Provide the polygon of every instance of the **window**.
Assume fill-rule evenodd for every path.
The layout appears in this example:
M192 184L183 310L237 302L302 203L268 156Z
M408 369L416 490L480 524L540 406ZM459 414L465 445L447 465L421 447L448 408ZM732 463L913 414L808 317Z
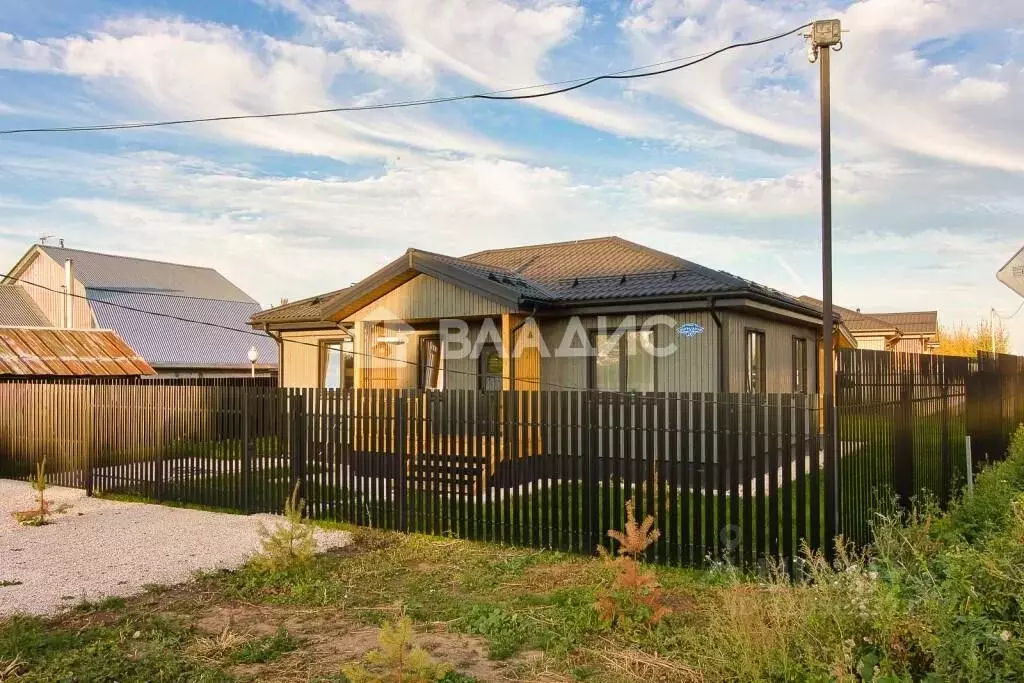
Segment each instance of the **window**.
M593 346L595 353L591 367L591 386L598 391L649 392L655 391L656 359L652 352L654 347L654 330L644 330L642 331L629 331L619 334L597 333L593 335Z
M793 380L792 384L794 393L807 393L808 389L808 345L806 339L793 337L793 341L792 358Z
M481 351L479 358L479 388L484 391L501 391L503 387L503 362L502 357L498 349L492 345L484 347Z
M762 394L766 392L765 364L765 332L757 330L747 329L745 333L746 345L746 380L745 391L749 393Z
M442 352L442 343L439 336L420 337L418 362L419 388L424 389L434 389L439 390L444 388L444 358Z
M354 358L352 338L336 340L327 340L320 343L320 387L330 389L345 389L353 387L354 375Z

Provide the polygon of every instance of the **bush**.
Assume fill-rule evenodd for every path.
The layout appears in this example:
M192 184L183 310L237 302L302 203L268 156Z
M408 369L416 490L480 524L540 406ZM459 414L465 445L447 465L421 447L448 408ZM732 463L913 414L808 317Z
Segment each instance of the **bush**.
M305 520L303 516L305 501L299 498L299 483L297 482L291 495L285 502L284 511L285 523L279 525L272 531L261 525L259 531L262 542L262 552L254 558L253 562L258 568L271 571L284 570L307 564L315 556L317 545L314 535L314 527Z

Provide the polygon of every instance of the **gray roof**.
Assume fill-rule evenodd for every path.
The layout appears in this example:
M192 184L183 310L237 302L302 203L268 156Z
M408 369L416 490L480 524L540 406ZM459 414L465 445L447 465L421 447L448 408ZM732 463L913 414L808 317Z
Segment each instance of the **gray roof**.
M41 245L40 249L60 264L69 259L73 261L74 276L87 288L96 290L107 289L120 291L147 292L159 294L252 303L256 303L253 299L214 269L138 258Z
M35 303L24 288L16 284L0 284L0 325L5 326L32 327L44 327L50 324L41 310Z
M155 296L150 293L86 289L98 326L116 330L123 340L153 367L248 366L249 346L256 346L259 353L258 365L277 365L277 343L270 337L252 330L248 325L249 318L259 310L258 304L238 301L225 301L199 298Z

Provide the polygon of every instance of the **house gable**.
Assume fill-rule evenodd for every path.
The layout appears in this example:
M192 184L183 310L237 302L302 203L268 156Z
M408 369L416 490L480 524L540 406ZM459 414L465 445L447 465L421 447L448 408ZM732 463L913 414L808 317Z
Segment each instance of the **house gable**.
M10 272L7 282L23 288L45 317L48 324L57 327L67 326L64 316L64 299L63 290L65 283L64 264L56 261L37 246L32 247L19 261ZM90 304L86 298L86 289L76 277L73 283L73 318L70 326L81 329L96 328L96 323Z
M493 301L467 289L425 274L421 274L391 290L363 308L346 317L344 321L381 321L394 320L411 321L444 318L462 318L499 315L514 310L509 307Z

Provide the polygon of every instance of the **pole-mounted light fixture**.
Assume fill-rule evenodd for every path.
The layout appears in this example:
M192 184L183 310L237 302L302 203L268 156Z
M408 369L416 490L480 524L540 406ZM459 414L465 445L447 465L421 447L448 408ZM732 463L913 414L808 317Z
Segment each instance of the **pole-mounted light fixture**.
M247 355L250 362L251 368L251 377L255 378L255 365L259 357L259 353L256 347L252 345L249 350Z

